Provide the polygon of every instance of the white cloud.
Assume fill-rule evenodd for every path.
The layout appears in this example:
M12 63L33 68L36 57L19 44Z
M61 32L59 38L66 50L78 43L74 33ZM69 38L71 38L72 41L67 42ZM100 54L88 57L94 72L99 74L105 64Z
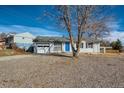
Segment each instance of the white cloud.
M0 32L13 32L20 33L25 32L29 32L35 35L51 35L51 36L55 35L59 36L58 35L60 36L62 33L50 30L45 29L43 28L33 27L18 25L0 25Z
M124 46L124 31L118 32L119 31L114 31L109 34L111 35L105 38L106 39L110 41L117 41L115 40L120 39L122 42Z
M117 41L115 40L120 39L122 42L124 46L124 31L118 31L123 27L121 27L119 22L110 22L112 23L108 23L108 27L110 27L111 31L109 36L104 39L106 39L111 42L113 41Z
M119 22L107 22L108 27L113 30L116 30L120 28Z

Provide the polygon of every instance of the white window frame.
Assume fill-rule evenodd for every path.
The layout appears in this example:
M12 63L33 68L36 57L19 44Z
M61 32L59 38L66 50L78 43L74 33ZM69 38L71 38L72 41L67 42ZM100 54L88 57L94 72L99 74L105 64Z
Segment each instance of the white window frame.
M59 42L56 43L55 41L54 46L54 51L62 51L62 43L57 43Z
M93 48L93 43L86 43L86 48Z

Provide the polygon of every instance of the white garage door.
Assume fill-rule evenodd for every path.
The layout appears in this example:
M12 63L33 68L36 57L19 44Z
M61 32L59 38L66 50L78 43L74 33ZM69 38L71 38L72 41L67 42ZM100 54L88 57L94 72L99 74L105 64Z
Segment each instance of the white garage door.
M49 53L49 44L41 44L37 46L37 53Z
M44 53L44 51L43 47L37 47L37 53Z
M37 47L37 53L49 53L49 47Z

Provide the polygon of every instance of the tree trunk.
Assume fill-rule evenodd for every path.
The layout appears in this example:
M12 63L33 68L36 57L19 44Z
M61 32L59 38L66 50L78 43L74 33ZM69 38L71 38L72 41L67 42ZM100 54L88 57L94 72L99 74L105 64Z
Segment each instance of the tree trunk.
M74 57L78 58L79 54L79 53L80 52L77 51L73 52L73 57Z
M71 45L73 57L78 57L79 56L80 46L80 39L79 42L77 45L77 49L75 49L73 37L72 38L71 32L69 32L69 36Z
M69 32L70 44L71 42L72 53L73 57L77 57L77 52L74 46L74 42L71 32L69 30L68 34Z

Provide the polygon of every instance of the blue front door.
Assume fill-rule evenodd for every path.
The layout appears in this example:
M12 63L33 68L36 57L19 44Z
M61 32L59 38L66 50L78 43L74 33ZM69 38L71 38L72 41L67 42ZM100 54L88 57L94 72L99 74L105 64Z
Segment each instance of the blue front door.
M69 42L66 42L65 45L65 51L70 51L70 46Z

